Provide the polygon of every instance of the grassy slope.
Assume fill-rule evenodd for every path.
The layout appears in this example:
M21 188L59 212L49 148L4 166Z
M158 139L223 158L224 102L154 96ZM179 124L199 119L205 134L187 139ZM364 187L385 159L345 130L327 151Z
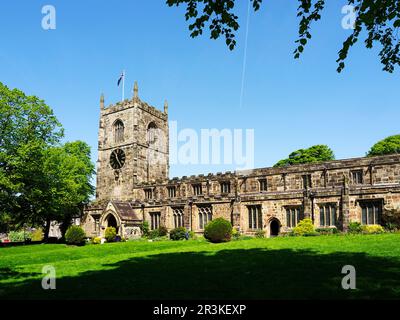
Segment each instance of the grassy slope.
M299 237L244 240L221 244L211 244L202 240L174 242L170 241L149 243L140 241L80 247L68 247L64 245L46 245L6 248L0 248L0 298L132 298L136 299L213 298L247 299L320 298L400 298L400 234L382 234L384 235ZM355 265L357 272L357 290L341 290L341 269L345 264ZM41 290L42 266L52 264L57 270L57 290Z

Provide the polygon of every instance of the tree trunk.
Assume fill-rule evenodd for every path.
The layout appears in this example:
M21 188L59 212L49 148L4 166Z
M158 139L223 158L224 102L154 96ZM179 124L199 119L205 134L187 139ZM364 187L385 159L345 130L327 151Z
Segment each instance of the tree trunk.
M46 243L48 242L50 227L51 221L48 217L46 220L46 224L44 232L44 242Z

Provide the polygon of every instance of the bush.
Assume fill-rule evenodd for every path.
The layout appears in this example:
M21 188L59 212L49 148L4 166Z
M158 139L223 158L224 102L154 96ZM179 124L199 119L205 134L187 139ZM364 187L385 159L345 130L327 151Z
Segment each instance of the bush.
M361 233L362 231L362 227L360 223L358 222L350 222L348 229L348 231L349 233L354 234Z
M150 231L149 230L148 237L148 238L153 239L154 239L160 236L159 233L159 229L155 229Z
M324 227L322 228L317 228L315 231L320 234L325 235L336 234L338 233L338 229L335 227Z
M184 240L186 237L186 232L187 232L185 228L183 227L179 227L170 231L170 239L173 240Z
M257 238L264 238L265 236L265 231L261 229L257 230L256 229L255 236Z
M73 245L84 245L86 236L84 231L81 227L76 225L71 225L67 230L65 236L66 243Z
M145 237L149 236L149 234L150 230L148 221L144 221L140 226L141 232L142 232L142 236Z
M389 222L387 223L386 223L384 227L385 229L386 230L392 232L394 232L398 230L399 228L399 226L398 225L394 223Z
M107 227L105 231L105 235L104 237L107 241L108 242L114 242L116 237L116 229L113 227Z
M233 227L232 230L232 238L236 240L238 240L240 237L240 233L236 227Z
M31 240L34 241L43 241L44 237L44 235L43 230L39 228L40 229L37 229L31 233Z
M231 240L232 232L232 226L230 222L222 218L217 218L217 219L210 221L205 227L204 237L211 242L215 243L222 242L227 242Z
M161 226L158 228L159 234L159 236L162 237L168 235L168 231L166 227L165 226Z
M306 234L314 233L315 232L313 223L311 219L307 218L305 218L298 223L296 227L293 228L293 233L298 236L302 236Z
M389 210L384 210L382 216L382 223L388 230L393 231L397 229L400 225L400 208L397 208Z
M92 244L101 244L101 237L94 237L96 238L92 238Z
M371 234L375 234L384 233L384 228L380 225L364 225L360 228L362 229L362 233Z
M11 231L8 235L8 240L9 238L10 242L24 242L25 240L29 240L31 239L31 235L29 232L19 231Z

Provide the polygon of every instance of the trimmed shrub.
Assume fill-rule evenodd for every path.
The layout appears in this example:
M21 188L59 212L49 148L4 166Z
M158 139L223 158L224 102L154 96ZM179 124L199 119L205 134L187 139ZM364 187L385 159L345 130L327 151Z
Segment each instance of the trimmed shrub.
M320 228L317 228L315 231L320 234L323 235L327 235L336 234L338 233L338 229L335 227L324 227Z
M257 230L256 229L255 236L257 238L265 238L265 231L261 229Z
M159 236L162 237L168 235L168 229L164 226L160 226L158 229L159 232Z
M306 234L314 233L315 231L313 223L311 219L307 218L305 218L298 223L296 227L293 228L293 233L298 236L302 236Z
M204 237L211 242L215 243L222 242L227 242L231 240L232 232L232 226L230 222L222 218L218 218L216 219L211 221L205 226Z
M66 243L72 245L84 245L86 236L84 231L81 227L76 225L71 225L67 230L65 236Z
M104 237L107 241L108 242L114 242L116 237L116 229L113 227L107 227L105 231L105 235Z
M101 237L94 237L96 238L92 238L92 244L101 244Z
M360 223L358 222L350 222L348 229L348 231L349 233L354 234L361 233L362 231L362 227Z
M11 231L8 235L8 240L9 238L10 242L23 242L26 240L31 240L31 235L29 232L19 231Z
M186 237L186 232L187 232L185 228L183 227L179 227L170 231L170 239L173 240L184 240Z
M31 240L34 241L43 241L44 237L44 234L42 229L40 228L38 229L37 229L31 233Z
M384 233L384 228L380 225L362 225L361 230L362 228L362 233L369 234L375 234Z

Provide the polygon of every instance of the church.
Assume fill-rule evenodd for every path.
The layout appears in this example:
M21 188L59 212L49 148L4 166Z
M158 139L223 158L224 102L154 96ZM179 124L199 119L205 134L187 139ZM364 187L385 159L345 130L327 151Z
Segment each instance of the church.
M140 237L140 227L143 221L148 221L150 228L156 229L163 225L169 230L182 226L200 235L210 220L221 217L229 221L242 234L253 234L258 230L264 230L267 236L274 236L290 231L302 218L311 218L316 228L334 227L346 232L350 222L355 221L365 224L382 224L382 218L386 211L400 210L400 154L375 157L366 157L298 165L281 168L259 168L248 171L238 171L169 179L169 144L168 105L166 101L162 112L139 98L137 82L135 84L132 98L106 107L103 94L100 99L96 199L85 208L81 223L88 237L103 236L106 228L113 225L119 235L128 239Z

